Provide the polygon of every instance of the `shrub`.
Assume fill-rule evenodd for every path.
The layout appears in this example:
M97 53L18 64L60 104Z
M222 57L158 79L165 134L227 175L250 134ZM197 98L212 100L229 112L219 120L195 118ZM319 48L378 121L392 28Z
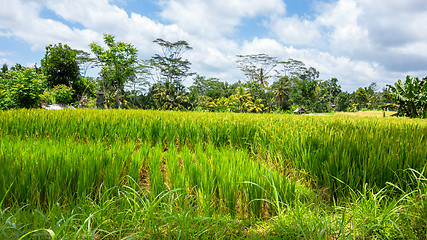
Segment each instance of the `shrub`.
M29 108L36 107L40 104L41 100L41 95L46 85L46 78L44 75L37 73L35 69L29 68L23 68L18 70L5 73L3 78L0 78L0 109L25 108Z
M52 97L52 102L55 103L69 104L73 102L73 98L74 90L70 87L65 86L67 85L60 84L62 85L58 85L53 88L50 93Z

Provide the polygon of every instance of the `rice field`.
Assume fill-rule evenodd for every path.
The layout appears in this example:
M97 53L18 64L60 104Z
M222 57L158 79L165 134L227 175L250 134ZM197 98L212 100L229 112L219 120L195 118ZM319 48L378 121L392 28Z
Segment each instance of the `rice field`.
M335 116L339 116L358 117L378 117L376 118L385 117L392 117L392 115L397 113L397 111L359 111L357 112L336 112L332 114Z
M419 119L391 118L354 118L334 116L297 116L293 115L177 112L129 110L76 110L56 111L34 110L0 111L0 235L8 239L28 238L43 239L59 238L68 239L95 238L113 239L176 238L276 238L293 239L297 238L320 239L381 236L406 238L406 231L420 231L415 236L427 234L422 218L427 215L426 181L424 175L427 159L427 121ZM384 216L383 222L373 223L359 218L372 213L370 208L377 209L379 214L372 217L375 221ZM398 226L407 218L412 219L414 226Z

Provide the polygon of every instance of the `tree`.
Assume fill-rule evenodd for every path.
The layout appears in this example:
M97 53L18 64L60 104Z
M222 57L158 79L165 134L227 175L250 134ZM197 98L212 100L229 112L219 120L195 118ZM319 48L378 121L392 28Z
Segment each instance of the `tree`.
M378 87L376 83L377 82L373 82L366 88L365 89L368 95L373 95L377 90L378 92Z
M226 89L225 83L221 82L216 78L205 78L207 77L197 75L194 79L193 81L193 85L189 88L191 92L193 92L199 95L206 96L215 99L215 98L224 97L226 93L224 90Z
M282 110L288 110L289 108L289 102L288 104L290 89L291 91L291 84L289 79L288 76L283 76L278 79L278 81L274 82L271 87L272 88L274 93L275 99L279 104L279 108Z
M355 95L355 97L356 103L359 109L359 110L367 106L368 100L368 96L365 89L361 87L360 87L356 90Z
M8 71L8 66L5 62L2 66L0 74L0 77L4 77L5 75Z
M272 70L276 67L277 63L278 63L277 58L269 56L265 54L257 54L253 55L237 55L238 59L237 58L238 67L244 74L248 79L249 82L257 81L262 89L269 85L267 81L268 78L272 77L270 74Z
M162 55L156 54L152 57L151 62L152 67L157 71L157 81L163 81L173 83L178 90L183 90L182 80L188 76L193 74L189 72L191 63L187 59L183 59L182 56L185 52L192 49L186 41L170 42L159 38L154 41L156 43L161 47L162 51Z
M316 93L318 86L318 81L315 80L301 79L298 77L294 77L291 79L292 83L292 89L291 96L293 103L301 107L312 109L314 108L315 102L319 99L316 99L317 94Z
M72 103L73 99L73 94L74 90L71 88L61 84L62 85L57 85L51 89L50 90L49 92L45 92L44 95L45 96L54 104L59 104L57 103L64 104L68 104Z
M63 84L71 88L73 84L79 80L80 70L78 65L76 51L72 49L67 45L63 45L60 43L56 45L50 45L46 47L45 57L41 60L42 70L47 79L48 88L49 87L51 88L57 85Z
M320 72L315 69L314 67L309 67L311 68L305 69L300 75L299 73L299 78L301 78L303 80L310 81L314 81L319 78Z
M76 56L77 62L79 66L81 76L86 76L88 70L95 68L97 65L96 58L91 57L90 53L86 52L82 50L73 50L76 52Z
M11 71L20 71L24 69L24 68L21 64L17 63L15 65L11 67Z
M240 88L236 88L235 93L229 97L229 104L231 108L232 111L237 112L248 112L253 104L252 99L253 99L249 91L247 90L242 86L238 87Z
M281 61L277 64L279 64L283 66L283 69L277 71L280 77L285 76L286 76L289 78L298 77L306 71L307 69L302 61L291 59L286 60L288 61Z
M420 117L425 119L427 116L427 76L421 80L418 78L412 78L408 75L404 83L400 80L393 85L387 85L390 92L387 95L390 99L396 101L399 106L398 112L398 116L404 116L412 118Z
M156 105L158 109L169 110L184 110L189 106L188 101L186 94L183 90L178 89L172 82L167 81L163 82L158 82L151 87L153 88L151 91L155 100Z
M282 66L282 69L276 70L278 79L285 77L289 79L291 89L290 93L290 97L293 103L299 106L311 109L318 108L323 104L319 104L320 97L322 97L322 90L317 79L319 76L319 72L313 67L307 68L303 62L298 60L293 59L289 59L286 61L282 61L278 64Z
M118 108L121 109L120 93L124 91L125 83L131 79L136 77L136 74L139 68L137 57L138 51L133 45L122 42L116 42L113 35L104 34L104 42L109 49L105 49L95 43L90 44L90 48L95 55L98 61L101 65L101 83L104 93L111 92L115 97L116 103Z
M341 92L337 95L336 102L336 109L339 111L346 111L350 106L350 94L347 92Z
M379 107L381 100L383 94L381 92L377 92L379 88L375 82L373 82L367 87L365 87L365 90L367 94L368 102L368 108L371 109L376 109Z
M320 96L323 105L327 105L320 108L325 108L329 111L333 108L334 104L336 107L336 101L338 96L341 92L341 87L338 83L338 79L334 78L332 78L329 80L321 81L319 84L320 89L321 93L320 92L321 98Z

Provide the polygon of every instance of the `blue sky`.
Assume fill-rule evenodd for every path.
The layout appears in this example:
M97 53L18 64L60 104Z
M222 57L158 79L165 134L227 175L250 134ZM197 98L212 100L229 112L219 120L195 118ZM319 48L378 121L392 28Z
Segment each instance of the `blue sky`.
M223 81L233 82L245 79L235 63L237 54L253 54L264 53L282 60L291 58L301 60L308 66L312 66L319 70L321 79L337 78L345 91L353 91L361 86L365 87L374 82L383 87L409 75L424 78L427 74L427 7L424 0L390 0L386 1L356 0L220 0L213 1L207 0L54 0L1 0L0 19L0 63L11 65L18 63L29 66L40 65L40 59L44 57L45 46L61 42L74 48L89 51L88 45L92 42L103 43L102 34L107 33L115 35L117 40L131 43L139 49L141 59L148 59L160 50L152 41L158 37L171 41L186 40L194 49L184 54L192 63L192 71L207 77L216 77ZM191 85L191 79L187 79L186 85Z

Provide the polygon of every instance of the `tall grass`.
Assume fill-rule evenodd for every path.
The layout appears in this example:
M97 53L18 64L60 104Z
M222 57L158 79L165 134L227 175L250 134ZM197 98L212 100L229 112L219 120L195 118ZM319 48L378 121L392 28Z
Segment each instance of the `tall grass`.
M48 148L48 140L60 151L71 146L73 141L79 146L90 149L92 144L104 144L118 150L120 145L140 143L146 147L160 144L166 147L174 145L179 149L184 146L194 149L198 143L205 143L216 147L225 146L246 151L252 156L272 156L265 160L281 169L295 169L307 175L308 179L320 187L326 187L333 195L348 194L348 187L361 190L365 183L380 190L388 182L402 182L402 170L409 168L420 170L427 160L426 144L427 123L422 120L359 118L278 115L270 114L194 113L145 111L83 110L52 112L40 110L15 110L0 112L0 133L5 145L8 138L17 141L20 149L31 145L31 140L44 145L39 149ZM92 152L95 158L116 159L116 156L102 156L107 153ZM2 192L9 186L3 180ZM160 158L148 164L161 163ZM31 150L31 154L44 154L39 152ZM127 153L122 152L121 158L126 158ZM120 160L112 164L121 165ZM17 139L31 139L24 142ZM14 147L5 146L1 149ZM82 181L92 181L90 178ZM116 176L123 173L115 173Z
M218 213L240 219L260 218L267 219L278 215L278 230L290 238L340 238L365 236L387 238L406 237L409 230L423 237L426 231L424 221L426 206L425 170L427 159L427 121L416 119L358 118L322 116L301 116L268 114L192 113L151 111L83 110L67 111L13 110L0 112L0 206L3 232L17 232L16 236L39 234L47 236L62 230L55 221L25 231L10 222L14 215L7 216L10 209L43 209L38 214L44 220L43 212L56 211L62 206L77 206L84 201L86 207L92 206L100 211L78 209L79 215L72 215L60 221L79 222L81 226L72 230L77 238L103 236L107 238L140 237L147 233L151 238L161 237L167 229L167 236L186 238L200 236L206 231L205 220L210 224ZM330 211L314 200L314 193L323 192L324 196L340 203ZM183 230L193 227L185 224L186 220L204 227L194 233ZM117 211L122 220L118 220L113 216L103 218L99 213ZM124 225L115 226L119 230L107 229L113 218ZM376 206L377 211L371 211L369 206ZM144 221L140 226L134 222ZM407 227L404 222L412 222ZM359 219L363 215L368 219ZM136 236L130 232L139 232Z
M183 145L178 152L173 144L167 150L161 143L153 147L149 144L123 143L106 144L101 142L81 143L67 139L60 141L55 141L43 139L10 140L8 136L2 136L0 140L1 153L0 158L4 167L0 169L0 184L3 195L9 192L5 199L4 205L9 206L14 203L29 204L34 206L45 207L58 203L65 204L89 197L97 200L97 193L100 188L113 188L125 184L133 186L147 186L155 197L168 189L182 189L182 197L176 199L181 202L185 202L183 198L194 197L192 204L201 205L200 209L210 215L216 212L228 213L232 215L247 216L259 216L267 213L262 210L260 204L250 204L253 199L261 197L253 188L241 184L244 180L249 179L267 188L269 183L261 176L266 175L267 169L261 162L252 161L249 155L243 150L230 149L223 147L217 149L211 144L196 144L193 150ZM280 183L282 198L291 201L300 195L308 195L309 191L273 170L273 175L276 181ZM128 179L139 179L136 183Z
M76 205L68 205L54 204L43 210L28 206L6 208L0 212L0 235L2 239L118 239L148 238L153 239L280 239L423 239L427 236L426 213L427 180L422 173L412 169L406 171L412 178L413 191L403 192L399 198L389 198L387 192L397 187L391 185L378 191L366 188L361 191L352 191L349 198L329 207L317 201L309 203L297 200L290 204L283 203L274 193L265 194L263 201L276 201L272 207L282 211L278 216L265 222L237 222L223 215L206 216L200 210L201 205L195 204L190 195L184 199L184 206L178 205L176 199L186 195L183 189L166 190L154 196L149 190L137 186L125 185L108 189L99 187L96 200L89 198L80 199ZM129 179L135 184L137 180ZM272 181L270 186L276 186ZM265 177L271 179L271 175Z
M302 170L319 186L328 188L332 194L347 193L346 186L360 190L365 184L380 189L388 182L395 182L401 179L401 171L407 168L420 169L424 166L427 158L426 144L427 123L422 120L324 117L279 115L269 114L260 115L248 114L160 112L154 111L120 111L108 110L102 111L86 110L51 112L36 110L14 110L0 112L0 133L5 142L7 138L16 139L52 140L58 149L68 148L60 142L74 141L78 144L89 142L100 143L113 146L118 143L147 143L153 146L158 144L194 147L198 143L207 143L216 146L226 146L245 150L251 153L269 154L274 157L268 160L284 169L289 167ZM18 142L22 148L32 143ZM48 148L49 143L45 142L44 148Z

